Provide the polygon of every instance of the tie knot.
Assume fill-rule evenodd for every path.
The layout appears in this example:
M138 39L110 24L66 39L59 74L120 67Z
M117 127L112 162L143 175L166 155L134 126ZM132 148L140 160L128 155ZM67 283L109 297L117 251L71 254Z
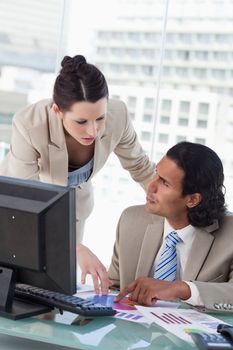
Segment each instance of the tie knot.
M173 231L167 235L166 240L166 245L169 247L176 247L177 243L181 242L182 241L181 239L175 231Z

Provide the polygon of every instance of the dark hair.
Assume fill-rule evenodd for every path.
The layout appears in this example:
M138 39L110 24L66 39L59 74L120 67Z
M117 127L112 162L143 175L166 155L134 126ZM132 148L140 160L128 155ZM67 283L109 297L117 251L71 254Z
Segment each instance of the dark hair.
M180 142L167 151L166 156L177 164L184 171L183 186L183 195L192 194L197 192L202 195L201 202L196 206L192 208L188 208L188 218L191 225L199 227L202 227L210 225L217 219L218 220L222 218L226 210L225 203L225 199L223 191L224 187L223 184L224 178L222 162L216 153L208 147L200 144L188 142Z
M74 102L85 101L93 103L104 97L108 98L108 88L107 83L104 76L100 70L95 66L89 63L87 63L85 57L81 55L77 55L73 57L65 56L61 63L62 68L60 72L55 81L53 95L53 100L58 106L61 111L68 111Z

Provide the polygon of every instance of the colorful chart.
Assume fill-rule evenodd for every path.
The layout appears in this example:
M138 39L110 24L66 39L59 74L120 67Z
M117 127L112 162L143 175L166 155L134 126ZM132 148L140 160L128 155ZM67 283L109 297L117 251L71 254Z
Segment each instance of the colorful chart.
M138 321L144 318L143 317L142 315L137 315L129 313L119 312L117 312L116 317L119 318L125 319L133 321Z
M180 316L172 313L170 312L159 315L153 312L151 312L151 314L160 320L166 323L167 324L186 324L191 324L193 323L183 317Z

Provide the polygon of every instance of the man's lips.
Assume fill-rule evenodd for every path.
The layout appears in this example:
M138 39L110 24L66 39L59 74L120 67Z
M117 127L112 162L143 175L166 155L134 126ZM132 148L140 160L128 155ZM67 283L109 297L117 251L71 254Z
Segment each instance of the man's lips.
M153 196L147 195L146 198L147 202L154 203L157 201L153 198L151 197Z

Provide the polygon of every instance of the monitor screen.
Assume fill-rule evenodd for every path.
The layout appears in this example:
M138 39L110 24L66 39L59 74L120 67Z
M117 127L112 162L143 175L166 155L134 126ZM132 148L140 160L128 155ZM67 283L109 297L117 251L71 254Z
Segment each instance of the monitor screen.
M0 268L9 268L15 273L15 277L17 282L29 284L37 287L68 294L74 294L76 291L76 230L75 189L33 181L22 180L18 179L0 176Z

